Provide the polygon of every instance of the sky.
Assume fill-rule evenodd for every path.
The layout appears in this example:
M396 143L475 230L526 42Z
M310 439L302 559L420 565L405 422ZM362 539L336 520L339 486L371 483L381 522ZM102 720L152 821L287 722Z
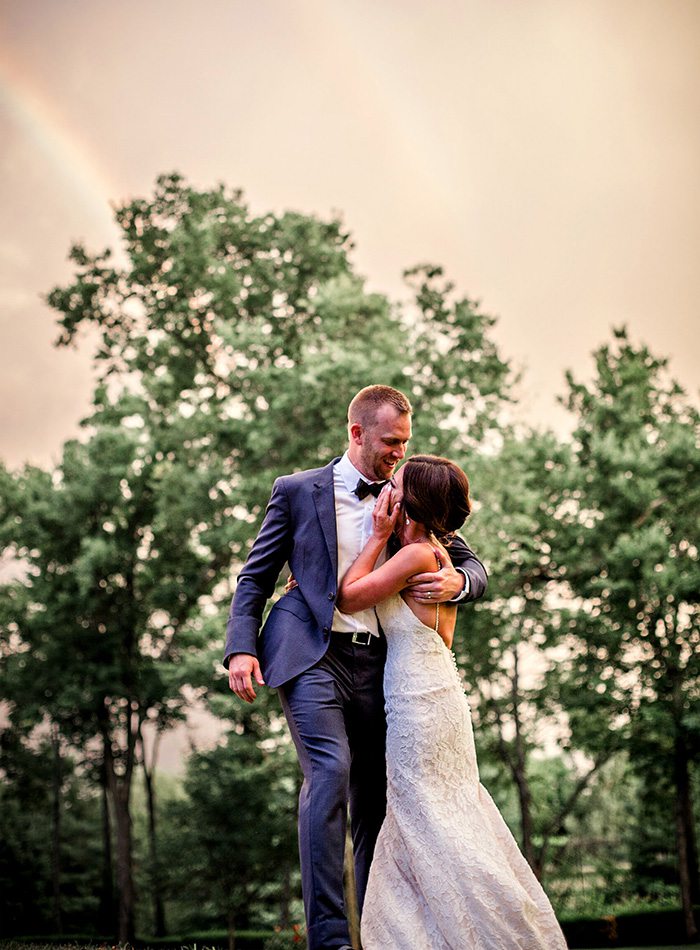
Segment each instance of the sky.
M254 212L291 209L326 217L339 213L355 239L354 263L370 288L403 298L402 270L423 261L442 264L461 293L480 300L484 310L498 317L495 335L503 354L524 371L519 411L525 422L566 432L567 418L556 402L567 367L583 378L591 374L591 351L610 338L610 326L626 323L634 339L669 357L672 373L696 395L700 340L697 330L700 291L700 3L694 0L254 0L0 0L0 460L15 468L26 461L51 466L89 408L92 340L83 337L75 350L55 349L55 316L42 299L53 286L70 280L69 246L80 239L93 251L119 242L111 208L132 197L149 195L157 175L176 170L200 188L226 183L243 190ZM165 768L181 768L187 733L168 736L161 760ZM211 738L212 725L203 714L190 717L190 739Z
M504 355L524 371L519 412L526 422L566 430L565 412L556 402L568 367L584 379L591 372L591 351L610 338L610 326L627 323L633 339L670 358L672 373L697 394L700 212L700 6L697 0L329 0L119 0L0 0L0 458L8 465L55 463L89 407L91 340L84 338L75 350L55 349L56 319L42 296L71 276L67 249L78 239L95 251L119 241L111 206L151 192L157 174L177 170L196 186L240 186L254 211L293 209L325 216L340 212L355 241L354 263L370 289L404 297L401 272L419 262L441 263L458 288L499 319L494 333Z

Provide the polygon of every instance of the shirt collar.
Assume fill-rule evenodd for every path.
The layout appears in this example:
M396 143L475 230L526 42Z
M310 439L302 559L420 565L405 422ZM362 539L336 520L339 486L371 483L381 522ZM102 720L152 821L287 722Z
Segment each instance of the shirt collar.
M361 479L369 484L374 483L373 480L369 480L358 471L349 458L347 450L342 457L336 464L336 468L342 479L345 486L350 493L354 492L359 480Z

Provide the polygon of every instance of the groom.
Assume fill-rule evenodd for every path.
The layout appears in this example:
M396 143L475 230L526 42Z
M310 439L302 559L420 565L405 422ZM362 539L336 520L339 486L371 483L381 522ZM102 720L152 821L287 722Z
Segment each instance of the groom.
M343 865L347 809L349 801L358 902L361 910L374 846L385 812L385 725L382 681L386 644L373 608L346 616L335 607L339 580L359 554L372 531L372 513L378 492L405 454L411 431L411 406L404 394L390 387L375 385L362 389L351 401L348 412L349 447L344 456L321 468L281 477L275 482L263 523L238 580L227 627L224 665L228 667L230 688L246 703L255 700L255 683L277 688L304 775L299 804L299 842L309 950L351 949L343 895ZM423 602L469 601L481 597L487 585L484 567L460 538L449 549L453 563L435 573L421 574L412 579L412 596ZM275 603L260 634L263 609L286 562L298 584Z

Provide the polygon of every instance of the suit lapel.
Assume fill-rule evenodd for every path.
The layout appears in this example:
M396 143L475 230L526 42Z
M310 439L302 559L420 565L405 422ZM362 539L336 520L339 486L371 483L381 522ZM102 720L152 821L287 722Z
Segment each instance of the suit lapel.
M312 495L332 566L333 574L337 577L338 562L337 547L337 536L334 489L333 469L337 458L321 471L318 478L315 482Z

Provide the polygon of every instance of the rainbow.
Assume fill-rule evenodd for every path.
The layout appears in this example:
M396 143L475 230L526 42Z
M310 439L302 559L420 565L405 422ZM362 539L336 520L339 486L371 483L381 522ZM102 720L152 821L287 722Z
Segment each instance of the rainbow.
M101 238L106 227L110 237L116 237L117 231L110 202L117 193L115 184L101 167L89 146L67 122L57 106L36 91L19 68L4 56L0 61L0 106L12 122L45 159L61 180L99 228Z

